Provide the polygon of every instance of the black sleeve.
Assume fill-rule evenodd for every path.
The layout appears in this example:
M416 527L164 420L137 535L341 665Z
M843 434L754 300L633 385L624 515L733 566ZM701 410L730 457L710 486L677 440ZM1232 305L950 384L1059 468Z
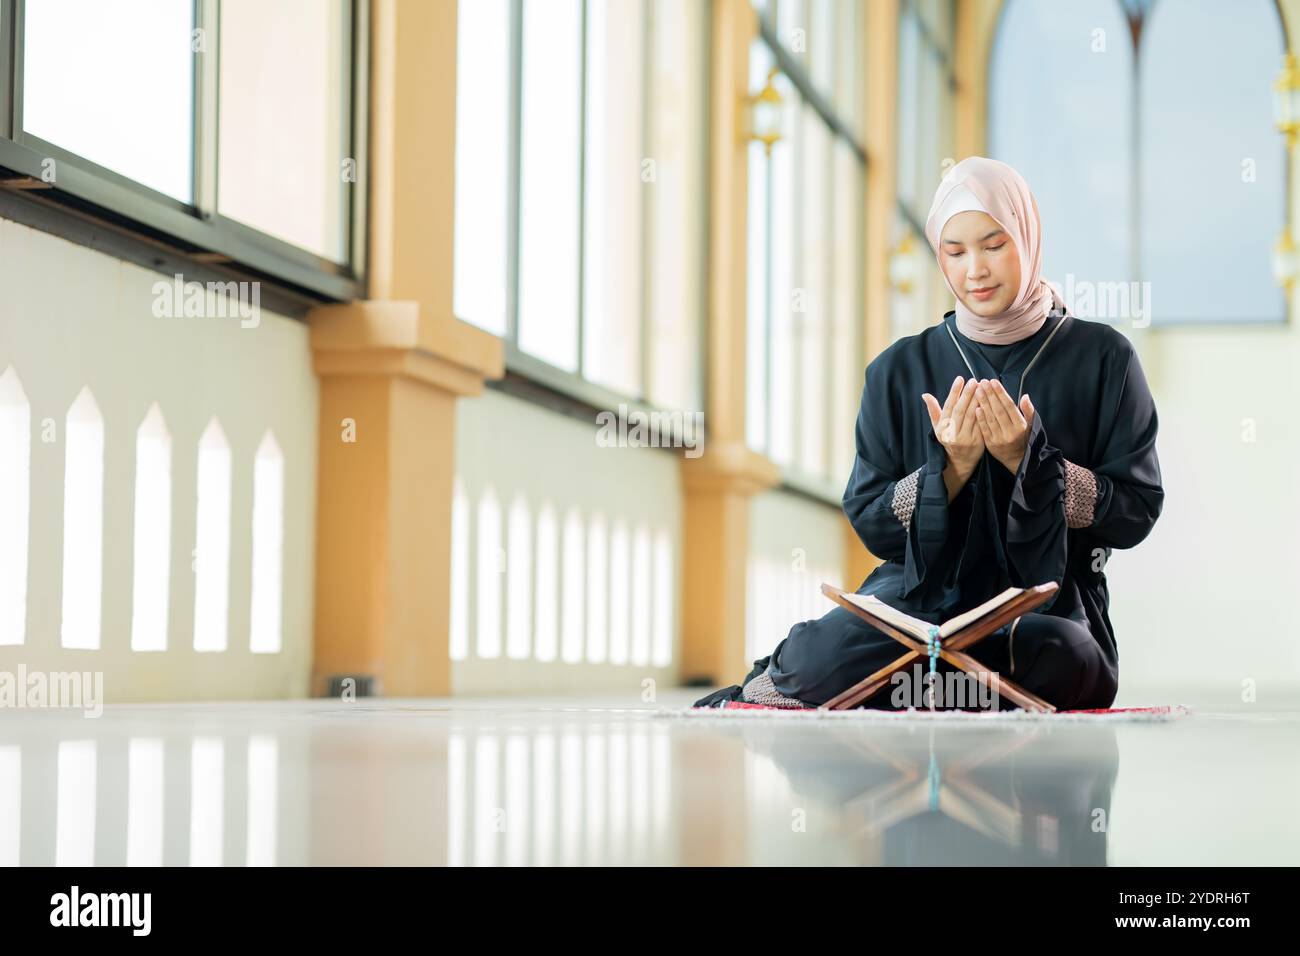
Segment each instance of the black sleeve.
M1162 476L1156 448L1158 421L1157 411L1136 352L1129 344L1112 412L1102 418L1103 431L1095 474L1096 490L1090 521L1082 525L1090 537L1107 547L1123 549L1135 546L1147 537L1161 513L1163 505Z
M915 591L935 565L949 533L949 502L942 474L947 462L945 450L925 420L925 463L907 473L901 455L902 443L892 416L904 397L890 394L887 366L881 362L881 355L868 366L856 428L856 458L842 501L845 514L868 551L882 560L904 563L904 598ZM922 403L920 393L907 399Z
M1162 509L1163 493L1156 449L1157 413L1135 351L1127 340L1116 367L1109 374L1106 406L1100 419L1103 434L1099 435L1097 465L1091 469L1066 460L1059 449L1051 444L1041 414L1032 421L1027 449L1015 477L1007 517L1007 553L1012 583L1022 587L1063 580L1067 557L1066 528L1080 528L1104 546L1122 548L1135 546L1149 533Z

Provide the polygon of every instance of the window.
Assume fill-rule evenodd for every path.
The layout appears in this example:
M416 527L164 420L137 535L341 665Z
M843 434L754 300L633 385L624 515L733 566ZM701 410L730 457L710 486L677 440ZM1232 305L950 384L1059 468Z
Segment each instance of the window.
M858 0L755 0L754 6L771 28L771 39L796 63L818 95L826 99L838 118L846 123L850 132L859 138L862 131L862 82L864 75L863 46L866 6Z
M894 249L909 236L916 265L916 278L906 289L895 288L891 298L891 323L894 338L917 333L936 323L955 304L932 254L923 228L939 182L955 162L953 91L956 83L952 65L955 15L951 0L905 0L900 8L898 52L898 203L892 237Z
M531 652L532 565L531 522L527 503L521 494L516 494L510 506L507 557L507 646L507 657L517 660L527 659Z
M502 625L500 611L503 584L501 563L503 552L501 532L501 510L497 495L489 488L479 503L477 526L478 533L477 564L477 653L482 658L497 658L501 656L502 642Z
M509 366L601 406L625 399L660 408L695 410L702 406L700 350L680 345L698 339L703 310L707 5L690 0L478 0L458 6L457 149L454 304L457 316L506 339Z
M590 380L635 394L641 392L638 331L641 309L640 265L644 252L643 204L653 193L653 184L643 182L640 167L645 152L642 128L649 94L645 70L646 22L633 14L626 3L599 2L589 5L587 64L588 89L584 138L585 167L584 226L587 248L583 272L583 314L589 330L582 341L584 368Z
M953 92L956 82L952 67L954 13L951 0L905 0L900 10L899 31L898 191L900 203L922 228L919 239L924 240L923 226L940 180L957 158L953 154Z
M171 496L171 439L159 406L155 402L149 408L137 432L134 510L134 550L131 646L133 651L163 651L167 648L170 570Z
M353 95L354 77L365 70L367 0L134 0L129 9L99 0L39 0L6 8L9 47L0 53L17 67L0 89L0 168L41 181L44 197L90 209L153 236L169 236L181 249L207 251L216 262L229 261L329 297L348 298L360 291L352 230L366 191L362 180L365 115Z
M771 70L784 103L783 136L768 153L761 143L749 146L747 345L747 442L783 467L787 483L802 485L828 499L837 499L852 463L854 420L860 395L865 151L853 131L862 128L859 51L866 12L856 3L798 3L770 0L762 5L763 31L751 50L749 84L754 92L763 87ZM840 114L840 105L855 112Z
M1249 321L1276 322L1285 320L1285 296L1271 275L1272 246L1284 227L1288 205L1285 140L1273 127L1272 88L1286 46L1276 2L1247 0L1227 6L1207 0L1154 4L1135 20L1139 42L1135 48L1122 6L1109 0L1063 5L1032 0L1008 0L1000 18L990 68L990 153L1019 168L1034 189L1044 222L1043 273L1060 285L1073 312L1081 317L1136 327L1163 322ZM1234 239L1213 253L1214 282L1203 281L1206 264L1201 224L1229 227ZM1045 135L1041 117L1069 116ZM1183 64L1212 62L1213 69L1187 70ZM1190 184L1195 186L1196 206L1189 209L1186 197Z
M93 394L83 386L67 413L65 431L63 588L62 593L62 647L76 649L98 649L100 645L103 523L104 421Z
M252 527L252 559L250 649L252 653L278 653L282 646L282 597L284 510L284 456L273 433L268 429L258 446L254 463Z
M193 80L195 57L192 40L195 27L193 5L172 0L137 0L127 16L119 6L97 0L41 0L24 5L22 129L30 134L188 204L193 199Z
M349 19L345 0L220 0L220 102L217 206L219 213L334 262L347 262L346 219L350 173L356 172L346 122L346 47Z
M528 0L523 7L522 91L519 202L519 286L518 345L524 350L566 371L577 372L580 347L578 332L581 188L582 3L578 0L561 0L549 3Z
M218 420L214 416L203 432L198 445L196 524L194 559L195 585L193 648L200 652L218 652L227 650L228 630L232 470L230 445Z
M467 318L496 335L506 335L507 289L507 208L510 123L510 14L511 0L477 0L457 7L458 50L473 51L473 55L458 57L457 84L456 170L453 308L456 315Z
M0 645L23 645L25 636L30 496L31 410L23 387L13 367L8 367L0 377L0 455L7 464L0 470Z

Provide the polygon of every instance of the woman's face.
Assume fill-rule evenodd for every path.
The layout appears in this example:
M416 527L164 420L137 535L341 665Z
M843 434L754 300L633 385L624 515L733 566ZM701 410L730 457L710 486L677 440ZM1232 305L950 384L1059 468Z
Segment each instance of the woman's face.
M1017 249L1009 234L990 216L983 211L969 210L951 216L943 229L940 239L940 258L947 281L962 303L973 313L983 316L995 316L1009 308L1016 299L1020 282L1020 265ZM993 290L985 295L981 290Z

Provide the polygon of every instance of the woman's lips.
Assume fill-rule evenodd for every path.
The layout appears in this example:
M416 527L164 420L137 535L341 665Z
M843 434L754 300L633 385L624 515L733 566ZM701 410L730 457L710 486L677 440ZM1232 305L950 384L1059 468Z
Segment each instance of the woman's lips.
M995 286L982 291L972 291L970 294L980 301L986 300L999 288Z

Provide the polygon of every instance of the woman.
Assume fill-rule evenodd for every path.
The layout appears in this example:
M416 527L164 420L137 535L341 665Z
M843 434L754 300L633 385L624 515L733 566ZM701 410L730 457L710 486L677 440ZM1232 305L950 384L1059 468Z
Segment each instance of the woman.
M1135 351L1126 336L1109 325L1069 316L1056 290L1041 277L1041 226L1036 202L1025 180L1006 163L972 156L955 165L936 192L926 225L926 235L957 304L941 324L895 342L868 365L856 433L856 460L843 499L843 510L866 547L882 561L858 590L935 624L975 606L1005 589L1055 582L1060 586L1052 600L973 645L971 656L1062 710L1109 707L1118 691L1118 658L1104 568L1113 548L1131 548L1147 536L1162 510L1163 493L1156 449L1157 413ZM758 660L743 685L720 690L696 703L708 707L736 699L790 708L820 705L902 655L902 645L838 605L819 619L797 623L769 657ZM886 686L863 706L890 709L913 704ZM939 660L940 675L953 667Z

